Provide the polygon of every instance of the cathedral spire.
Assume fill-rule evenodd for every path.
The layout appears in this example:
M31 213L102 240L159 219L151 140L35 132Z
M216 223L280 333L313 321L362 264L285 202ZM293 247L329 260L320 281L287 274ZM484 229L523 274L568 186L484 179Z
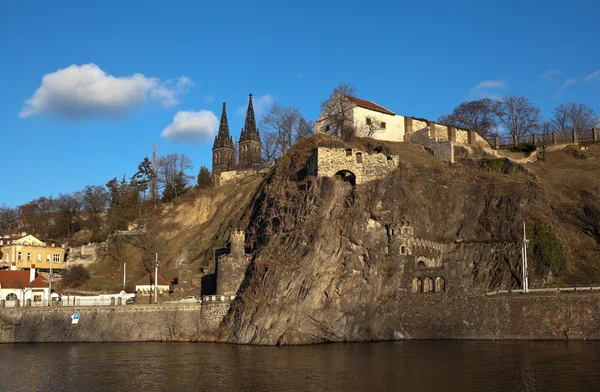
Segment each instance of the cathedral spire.
M229 133L229 129L227 116L226 109L226 104L224 101L220 122L218 134L215 138L214 148L221 147L233 145L232 139Z
M249 94L249 99L244 128L240 137L240 141L249 140L259 140L258 131L256 125L255 117L252 99L252 93Z

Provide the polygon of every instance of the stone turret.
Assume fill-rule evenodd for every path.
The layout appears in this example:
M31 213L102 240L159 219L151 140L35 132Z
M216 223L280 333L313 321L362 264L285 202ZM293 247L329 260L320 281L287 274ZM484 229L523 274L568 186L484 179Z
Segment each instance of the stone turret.
M256 126L256 122L255 117L252 100L252 94L249 94L249 101L244 128L242 129L239 141L239 166L241 170L258 169L261 163L261 143L259 131Z
M212 150L213 152L212 171L213 179L216 179L222 172L234 170L235 163L234 146L233 141L229 133L228 121L226 111L226 103L223 103L222 115L221 117L218 135L215 138L214 146Z
M217 284L216 293L218 295L230 296L236 294L244 278L246 270L250 262L251 255L245 253L245 231L236 229L230 234L229 249L229 253L218 257L216 265Z
M386 225L388 237L388 254L393 255L409 255L413 254L412 244L414 237L414 229L410 221L403 221L399 223L391 224Z

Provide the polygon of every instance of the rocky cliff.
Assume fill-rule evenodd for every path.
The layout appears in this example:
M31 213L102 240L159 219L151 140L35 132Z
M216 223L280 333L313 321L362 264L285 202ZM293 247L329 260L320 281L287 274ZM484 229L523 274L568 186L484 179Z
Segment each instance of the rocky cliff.
M316 144L338 147L340 142L315 136L304 140L282 159L263 182L249 212L247 245L253 248L254 256L236 299L224 321L220 339L227 342L263 344L291 344L333 341L356 341L397 338L402 319L411 320L411 313L435 303L451 308L467 297L475 298L490 290L520 287L520 240L523 220L543 226L558 222L557 226L547 230L553 238L559 238L557 252L562 252L560 237L572 228L562 225L542 181L530 170L507 160L475 161L467 158L451 165L441 162L419 147L408 143L392 145L360 145L361 150L377 150L400 156L399 166L383 178L360 185L352 185L343 174L329 178L307 176L307 162ZM408 224L414 229L414 237L426 246L411 254L402 254L392 229ZM537 257L532 259L532 280L539 288L553 279L549 266ZM442 278L443 286L438 292L422 293L423 287L414 287L418 279L420 285Z

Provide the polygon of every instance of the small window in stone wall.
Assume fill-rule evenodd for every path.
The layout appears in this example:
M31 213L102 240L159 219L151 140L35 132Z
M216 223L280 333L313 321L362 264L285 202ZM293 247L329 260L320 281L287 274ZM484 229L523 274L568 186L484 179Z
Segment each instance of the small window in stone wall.
M346 149L346 156L352 156L352 150L350 149Z
M367 125L371 125L372 123L372 119L368 117L366 119L366 123Z
M356 156L356 162L358 163L362 163L362 153L357 153Z
M381 122L381 128L384 129L386 128L386 122Z
M326 125L324 129L324 132L328 132L330 129L330 125Z

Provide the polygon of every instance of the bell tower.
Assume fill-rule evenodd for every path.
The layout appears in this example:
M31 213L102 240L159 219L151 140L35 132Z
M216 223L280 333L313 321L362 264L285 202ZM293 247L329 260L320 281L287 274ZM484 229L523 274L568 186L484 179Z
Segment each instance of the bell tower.
M256 126L255 117L252 100L252 94L249 94L249 102L245 121L245 125L241 133L239 141L239 165L241 170L259 169L261 162L261 148L262 146L259 131Z
M234 146L233 141L229 133L228 121L226 111L226 103L223 103L222 115L220 121L218 134L215 138L214 145L212 151L212 171L213 181L215 181L222 172L233 170L235 166L234 157Z

